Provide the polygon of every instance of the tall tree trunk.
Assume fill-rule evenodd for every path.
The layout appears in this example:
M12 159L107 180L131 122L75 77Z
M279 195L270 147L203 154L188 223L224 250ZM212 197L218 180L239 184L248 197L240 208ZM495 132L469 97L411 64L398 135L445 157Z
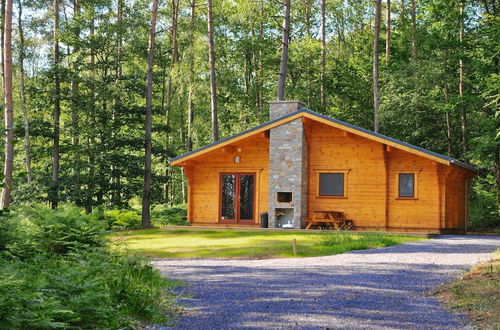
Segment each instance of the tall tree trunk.
M3 52L4 74L4 100L5 106L4 111L5 133L5 147L4 170L4 176L1 200L1 209L7 209L11 204L12 179L14 156L14 132L13 109L13 97L12 72L13 68L12 59L12 46L11 42L12 34L12 14L13 0L6 0L5 4L4 25L4 39Z
M320 80L320 101L324 111L325 110L326 102L325 80L326 72L326 0L321 0L321 57Z
M178 59L178 44L177 35L178 23L177 25L178 18L179 0L172 0L172 26L171 30L172 50L170 58L170 65L168 77L167 90L167 101L165 117L165 124L167 128L167 132L165 138L165 142L167 146L169 142L168 130L170 123L170 114L171 114L173 90L172 77L175 66Z
M446 127L447 147L447 155L452 158L452 139L451 120L451 116L449 106L448 82L445 81L444 87L443 90L445 100L446 108L446 114L445 112L446 120Z
M290 22L290 18L291 0L285 0L284 7L284 13L282 37L282 46L280 64L280 69L278 82L277 87L277 100L285 100L285 88L287 72L288 56L289 32Z
M79 123L78 104L77 100L78 88L78 78L73 78L70 85L71 91L72 104L71 115L71 123L72 145L75 151L75 156L73 163L73 175L75 179L73 187L73 195L75 196L77 205L81 205L80 190L80 164L81 160L80 157L80 153L78 147L80 143L79 134ZM73 0L73 8L74 6L73 19L77 21L80 17L80 5L79 0ZM80 37L80 29L75 30L75 36L78 40ZM77 64L75 63L73 68L74 72L73 74L76 75L77 69Z
M187 126L187 152L191 151L193 146L193 135L192 128L194 117L194 80L195 76L194 63L194 39L195 17L195 12L196 0L190 0L190 19L189 42L190 42L189 49L189 78L188 101Z
M391 49L391 0L387 0L386 5L386 63L390 63Z
M150 212L151 204L151 189L152 177L151 173L152 157L152 109L153 87L153 72L154 58L155 38L157 17L158 5L158 0L153 0L151 16L151 21L149 33L148 48L146 90L146 109L145 132L145 155L144 178L144 183L142 207L142 228L150 228L151 226Z
M305 0L305 4L304 2L305 8L304 7L305 18L306 34L309 39L311 36L311 18L312 0Z
M171 5L171 17L172 21L171 34L172 48L170 58L170 65L169 69L167 86L166 99L165 124L166 128L165 137L165 149L167 149L169 144L170 122L170 118L172 111L173 83L172 78L175 66L178 60L178 40L177 36L178 24L179 4L179 0L172 0ZM165 173L166 180L165 185L165 199L168 200L169 180L169 166L168 160L165 160L165 164L166 168ZM162 108L164 105L164 92L162 89ZM165 86L165 80L162 85Z
M86 212L88 213L92 212L94 192L95 186L95 155L92 149L94 144L94 133L92 129L88 129L87 138L87 147L88 169L88 188L86 192L86 199L85 204ZM95 91L92 86L91 93L91 105L92 111L87 118L90 128L96 127L97 123L95 121ZM92 75L95 76L95 52L93 47L91 43L90 50L90 64ZM90 25L90 38L93 39L95 32L95 9L93 6L92 11L92 15Z
M4 56L3 58L4 51L4 47L5 41L4 43L5 35L5 16L6 0L1 0L1 9L0 7L1 13L1 24L0 26L1 30L0 43L2 55L1 58L1 74L2 92L4 89L5 84L4 63Z
M465 4L464 0L460 0L460 11L459 34L460 51L459 68L459 88L460 106L461 128L462 135L463 153L463 157L465 161L468 161L468 156L467 154L469 150L468 143L468 132L467 117L466 108L464 102L464 63L463 59L464 55L464 21L465 19L464 14L464 10Z
M260 3L259 32L259 40L258 63L258 77L257 81L258 85L257 100L257 105L259 112L259 118L261 123L263 121L264 97L264 78L263 55L263 43L262 45L264 30L264 0L261 0Z
M417 53L416 34L417 34L416 27L416 0L411 0L411 38L412 54L412 58L414 62L417 58Z
M118 27L117 36L117 50L116 55L117 59L117 63L115 75L115 88L119 90L122 77L122 64L123 42L123 28L122 24L124 0L118 0L117 7L117 23ZM112 200L114 205L120 206L122 205L121 194L121 178L117 163L114 160L111 165L112 195ZM111 137L114 144L116 143L116 139L118 127L117 112L120 111L121 103L121 98L118 92L114 101L114 105L112 114L113 128Z
M213 19L212 20L213 13L212 4L212 0L208 0L208 26L209 48L210 76L211 107L212 133L212 137L214 142L218 141L219 137L218 130L217 101L216 88L216 81L215 58L214 42Z
M373 82L374 104L374 131L378 134L380 126L379 115L379 50L378 52L379 44L379 40L381 17L381 0L375 0L375 15L374 38L373 65Z
M25 93L25 73L24 66L25 50L24 33L22 17L22 13L23 7L22 0L18 0L18 16L19 46L19 55L20 77L20 97L22 109L25 138L25 162L27 174L27 183L30 184L32 183L31 156L31 145L30 141L29 120L27 110L26 98Z
M59 183L59 170L60 154L59 150L60 134L60 89L59 66L59 14L60 0L54 0L53 4L54 8L54 38L53 42L54 78L54 111L53 124L54 128L53 137L53 155L52 176L51 199L51 205L53 209L57 208L59 196L58 197Z

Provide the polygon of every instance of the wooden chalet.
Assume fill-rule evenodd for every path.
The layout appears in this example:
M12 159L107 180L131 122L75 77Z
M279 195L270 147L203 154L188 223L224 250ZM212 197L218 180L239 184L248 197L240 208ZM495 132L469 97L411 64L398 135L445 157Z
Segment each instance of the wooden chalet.
M270 104L270 121L241 133L172 159L170 164L182 167L188 180L188 220L192 225L223 226L259 226L259 214L267 212L269 216L269 227L286 227L303 228L322 223L347 224L354 229L445 233L462 233L466 231L468 220L468 187L476 172L475 168L456 160L317 113L305 108L300 101L275 101Z

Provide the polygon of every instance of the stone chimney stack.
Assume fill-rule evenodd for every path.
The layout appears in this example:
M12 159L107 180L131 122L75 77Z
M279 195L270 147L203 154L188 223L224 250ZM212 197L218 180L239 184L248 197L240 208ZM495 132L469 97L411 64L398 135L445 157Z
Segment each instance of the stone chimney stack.
M302 118L299 118L281 125L270 130L269 167L269 227L273 227L280 228L288 223L293 224L295 228L304 228L304 219L307 214L307 164L308 150ZM296 111L305 106L301 101L272 101L270 104L270 121Z
M270 120L273 120L277 118L296 111L305 106L303 102L295 100L289 101L284 100L282 101L273 101L269 102L270 104Z

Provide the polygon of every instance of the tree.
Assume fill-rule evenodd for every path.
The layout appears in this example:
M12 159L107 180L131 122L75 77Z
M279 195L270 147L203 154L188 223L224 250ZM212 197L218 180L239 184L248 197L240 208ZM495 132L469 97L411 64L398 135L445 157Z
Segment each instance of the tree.
M416 17L416 0L411 0L411 38L412 58L414 62L417 58L417 43L416 38L417 38Z
M193 146L193 128L192 128L194 117L194 91L193 91L195 82L194 57L195 48L194 41L195 15L196 4L196 0L190 0L190 13L189 36L189 76L188 99L187 122L187 152L191 151Z
M150 228L151 226L150 212L151 204L151 190L152 176L151 172L152 162L152 110L153 88L153 69L154 61L155 39L157 17L158 5L158 0L153 0L151 15L151 19L148 42L147 68L146 89L146 108L145 131L145 154L144 177L143 197L142 206L142 228Z
M25 137L25 161L27 176L27 184L32 184L31 153L31 145L30 138L29 121L27 109L27 105L25 87L25 71L24 67L25 49L24 31L23 24L22 16L23 8L22 0L18 0L18 20L19 42L19 57L20 79L20 98L23 116L23 120Z
M464 63L463 59L464 53L464 10L465 4L464 0L460 0L460 4L459 9L460 13L459 24L459 45L461 52L460 51L459 68L459 96L461 100L460 103L460 114L461 124L462 142L464 159L468 162L468 153L469 149L468 144L468 135L467 114L464 102Z
M53 125L54 129L53 134L53 162L52 166L51 201L51 205L53 209L57 208L58 204L59 177L60 155L59 149L60 137L60 89L59 66L59 20L60 0L54 0L53 4L54 8L53 54L54 68L54 110Z
M378 134L380 126L379 117L379 101L380 103L379 94L379 38L380 31L381 13L381 0L375 0L375 18L374 33L373 64L373 86L374 108L374 131Z
M390 62L391 48L391 0L387 0L386 5L386 62L388 63Z
M280 64L280 68L278 81L277 88L277 100L285 100L285 88L287 72L288 58L289 31L290 27L290 18L291 0L285 0L284 7L284 12L282 36L282 44Z
M13 0L6 0L5 3L4 26L4 39L3 52L4 74L4 98L5 106L4 111L5 133L5 142L4 175L3 186L1 200L1 209L7 209L10 205L11 201L12 183L14 156L14 126L13 103L13 92L12 73L13 69L12 56L12 14Z
M320 98L321 106L325 108L326 102L325 84L326 66L326 0L321 0L321 60L320 83Z
M208 28L209 50L210 74L210 86L211 108L212 135L213 142L219 141L218 125L217 104L216 74L215 63L214 37L213 24L213 13L212 0L208 0L207 5L208 3L207 22Z

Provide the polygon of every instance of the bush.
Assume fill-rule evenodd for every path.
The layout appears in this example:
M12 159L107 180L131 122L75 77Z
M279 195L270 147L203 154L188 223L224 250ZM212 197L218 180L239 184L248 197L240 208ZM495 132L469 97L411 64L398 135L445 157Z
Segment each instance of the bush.
M105 210L104 213L104 217L107 224L109 230L119 230L134 229L141 228L141 216L136 212L132 210Z
M96 219L95 215L86 215L76 207L65 206L56 211L45 209L40 206L31 206L12 211L13 215L0 221L12 223L1 228L6 235L4 252L0 252L0 329L82 328L96 329L138 328L145 324L166 324L174 316L173 297L168 290L171 285L144 259L111 253L106 246L104 223Z
M90 215L86 215L80 208L70 205L66 205L62 206L57 210L48 209L40 205L35 205L31 206L26 206L14 212L13 213L13 221L17 221L22 228L22 232L15 233L22 238L12 245L19 250L18 253L27 254L39 253L44 254L58 254L65 255L71 252L79 252L97 247L101 247L105 245L106 241L103 236L106 234L105 225L102 221L97 221Z
M186 205L182 204L178 205L175 205L171 207L166 207L162 205L158 205L154 207L151 214L152 216L152 220L153 224L157 226L176 225L188 225L190 224L186 221L187 213Z
M341 253L353 250L360 250L372 248L384 247L399 244L404 241L403 237L396 235L389 235L382 233L370 232L372 233L355 233L342 230L327 232L323 233L323 244L331 249L331 253Z

